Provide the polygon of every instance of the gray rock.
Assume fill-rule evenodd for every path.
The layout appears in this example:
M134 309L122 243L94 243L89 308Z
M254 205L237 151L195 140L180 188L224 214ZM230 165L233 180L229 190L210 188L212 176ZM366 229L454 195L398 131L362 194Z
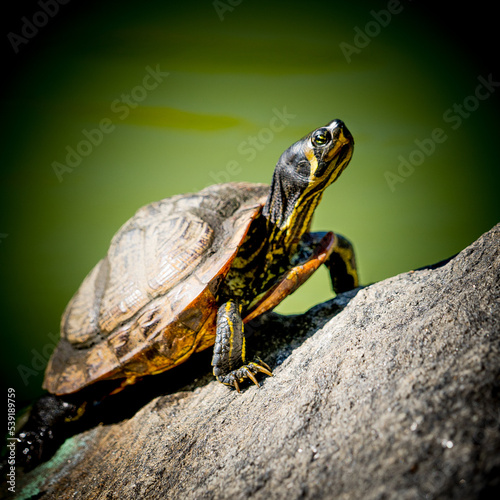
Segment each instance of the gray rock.
M133 499L137 498L228 499L291 499L305 498L366 499L488 498L500 491L500 257L500 224L444 265L405 273L318 305L303 316L281 317L273 313L252 326L256 333L250 343L273 368L274 377L262 379L261 387L247 386L240 395L206 376L176 393L153 399L129 419L109 425L101 425L67 440L54 458L23 477L21 497Z

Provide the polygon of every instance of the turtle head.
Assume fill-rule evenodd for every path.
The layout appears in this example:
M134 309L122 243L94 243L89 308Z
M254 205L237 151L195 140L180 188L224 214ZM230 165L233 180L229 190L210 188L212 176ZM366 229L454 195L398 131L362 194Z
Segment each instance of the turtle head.
M290 187L289 191L297 191L308 192L322 190L335 181L349 162L352 155L354 143L352 136L342 121L334 120L327 125L313 131L287 149L281 156L276 167L275 173Z
M325 126L316 129L288 148L281 156L275 168L269 197L263 210L263 216L285 234L285 240L297 241L308 228L314 210L319 202L326 187L335 181L348 164L352 156L354 143L352 136L341 120L333 120Z

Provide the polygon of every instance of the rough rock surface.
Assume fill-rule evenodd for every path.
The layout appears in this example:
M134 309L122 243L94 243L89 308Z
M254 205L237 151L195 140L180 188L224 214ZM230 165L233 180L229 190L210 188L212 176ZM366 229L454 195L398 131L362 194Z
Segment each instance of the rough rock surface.
M301 317L282 317L271 314L261 321L250 344L273 367L274 377L262 379L261 387L249 386L240 394L210 379L209 354L194 361L205 375L181 390L152 399L128 419L94 427L67 440L52 460L18 479L20 498L62 499L73 498L134 499L138 498L227 499L311 498L360 499L490 498L500 491L500 224L443 266L405 273L321 304Z

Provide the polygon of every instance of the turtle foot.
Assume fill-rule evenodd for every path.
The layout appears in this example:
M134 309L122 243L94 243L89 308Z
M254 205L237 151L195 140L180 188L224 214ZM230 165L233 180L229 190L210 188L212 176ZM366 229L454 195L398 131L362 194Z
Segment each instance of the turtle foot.
M259 372L263 373L269 376L272 376L271 368L264 362L260 358L256 358L254 361L242 366L236 370L234 370L225 375L216 377L220 382L226 385L233 386L240 393L240 388L239 384L245 380L243 379L250 379L253 383L259 387L260 385L255 375Z

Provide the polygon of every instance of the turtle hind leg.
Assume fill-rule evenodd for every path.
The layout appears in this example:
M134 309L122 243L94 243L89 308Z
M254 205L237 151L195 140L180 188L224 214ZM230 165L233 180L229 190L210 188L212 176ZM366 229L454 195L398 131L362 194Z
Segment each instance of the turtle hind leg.
M51 457L68 436L67 429L67 423L78 419L85 411L85 402L73 402L68 399L49 394L37 400L30 409L28 417L17 434L18 443L16 443L18 462L25 470L30 470Z
M259 384L255 376L259 371L271 377L272 373L270 369L263 361L258 358L248 363L246 361L246 350L243 321L241 317L241 307L237 301L230 299L219 307L217 318L217 328L212 360L213 372L218 381L226 385L233 386L239 392L240 390L239 385L244 379L248 378L258 386Z

